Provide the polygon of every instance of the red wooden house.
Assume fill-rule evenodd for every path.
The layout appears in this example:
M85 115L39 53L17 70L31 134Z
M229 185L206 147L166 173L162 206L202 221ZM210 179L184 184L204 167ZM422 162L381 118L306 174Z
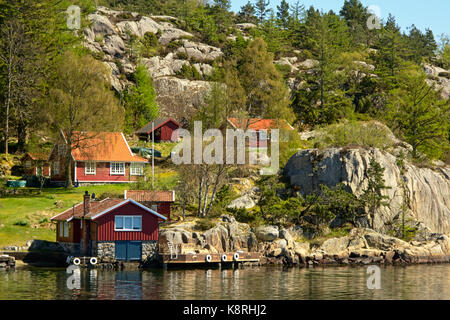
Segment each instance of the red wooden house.
M76 138L77 144L72 144L71 165L71 173L73 182L86 183L120 183L136 181L140 177L144 176L146 164L148 166L148 160L137 155L133 154L123 134L119 132L76 132ZM49 159L51 163L51 183L64 183L66 175L66 159L65 155L66 139L62 133L61 138L59 143L55 145Z
M92 200L87 191L82 202L50 219L57 222L56 235L57 241L70 252L75 255L90 256L98 257L102 261L126 260L149 261L157 258L160 220L167 221L166 217L151 209L131 199L114 199L108 198L101 201Z
M243 118L228 118L227 120L229 124L233 129L250 130L254 130L256 133L256 139L251 139L249 143L249 147L267 147L270 140L271 129L280 129L280 140L286 140L287 132L295 129L283 119L271 119L253 118L249 119Z
M130 199L134 200L159 213L165 216L170 221L171 204L173 204L175 200L175 191L161 191L139 190L125 190L124 195L124 199Z
M48 154L32 153L28 152L23 156L22 160L24 175L33 176L39 176L41 175L46 177L50 176L50 165L48 161Z
M149 123L145 126L137 131L136 130L136 134L140 140L152 141L152 132L154 132L154 142L169 141L177 141L179 137L174 137L172 140L172 135L174 131L182 127L177 121L172 118L167 118L163 119L157 119Z

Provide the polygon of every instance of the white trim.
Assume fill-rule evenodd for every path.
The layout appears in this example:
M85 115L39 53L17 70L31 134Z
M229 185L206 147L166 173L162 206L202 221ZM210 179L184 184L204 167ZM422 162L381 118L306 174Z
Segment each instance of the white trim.
M144 176L145 163L141 163L131 162L130 165L130 176ZM136 164L141 165L138 167L141 167L142 172L140 173L133 173L133 165L138 165ZM137 169L135 166L134 169Z
M124 140L126 144L131 156L132 156L134 155L131 150L131 148L130 148L126 139L122 131L121 133L122 137Z
M74 182L78 181L77 180L77 161L74 161Z
M114 231L119 232L142 232L142 215L117 215L114 217ZM123 229L117 229L116 226L116 220L115 220L117 217L121 217L124 218L123 223L125 225L125 218L130 217L132 218L132 228L130 229L126 229L124 225L123 225ZM134 229L133 226L133 219L137 217L141 219L141 225L140 229Z
M96 175L96 162L92 161L85 161L84 164L84 169L85 175ZM92 165L93 163L94 168L93 173L91 172L87 172L88 164ZM91 167L90 169L92 169Z
M172 190L173 194L173 197L172 202L175 202L175 190Z
M103 215L127 203L131 203L134 204L150 213L151 213L164 220L167 220L167 217L164 216L155 211L150 209L143 205L131 199L126 199L118 204L103 211L92 217L91 216L91 220L94 220Z
M127 199L127 190L124 190L124 199Z
M110 175L119 176L125 176L126 174L126 162L123 162L113 161L108 163L110 163ZM113 173L112 170L112 165L114 164L123 164L123 173Z

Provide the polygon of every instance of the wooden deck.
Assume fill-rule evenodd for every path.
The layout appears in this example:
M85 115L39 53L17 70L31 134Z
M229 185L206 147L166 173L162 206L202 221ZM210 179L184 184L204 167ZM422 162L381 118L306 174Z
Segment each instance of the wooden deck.
M260 254L255 252L249 252L239 253L239 259L234 261L234 252L232 253L226 253L208 254L212 257L210 262L206 261L207 254L202 253L188 254L178 254L178 256L167 254L159 254L160 263L165 264L194 264L233 263L255 262L259 262L260 258ZM226 261L222 261L222 257L225 254L227 257Z

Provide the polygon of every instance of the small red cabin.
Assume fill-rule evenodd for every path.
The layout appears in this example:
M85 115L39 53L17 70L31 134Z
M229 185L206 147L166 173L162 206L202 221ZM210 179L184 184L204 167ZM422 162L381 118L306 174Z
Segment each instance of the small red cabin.
M90 195L86 192L84 196L84 201L50 219L57 222L56 236L57 241L73 255L92 256L98 257L101 261L132 260L149 262L157 259L159 228L160 221L167 221L166 217L151 209L131 199L113 199L109 198L99 201L90 199Z
M42 176L46 177L50 176L50 165L48 161L48 155L44 154L34 153L27 152L22 158L22 162L24 170L24 174L27 175Z
M175 191L161 191L139 190L125 190L124 195L124 199L132 199L161 214L165 216L170 221L171 204L173 204L175 200Z
M182 127L178 122L171 118L166 118L164 119L157 119L149 123L145 126L137 131L136 130L136 134L140 140L152 141L152 132L154 132L154 142L169 141L177 141L179 137L172 137L173 132Z
M229 124L233 129L250 130L255 131L256 135L256 139L251 139L249 143L249 147L267 147L270 140L271 129L279 129L281 141L287 141L288 137L288 132L295 130L288 122L283 119L271 119L253 118L249 119L241 118L228 118L227 120Z

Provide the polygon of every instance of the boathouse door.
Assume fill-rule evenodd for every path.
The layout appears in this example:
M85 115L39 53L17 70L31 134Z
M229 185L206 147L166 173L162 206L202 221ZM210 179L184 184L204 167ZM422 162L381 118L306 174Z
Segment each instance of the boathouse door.
M115 256L116 260L135 261L140 261L142 256L142 242L140 241L116 241L115 244Z

